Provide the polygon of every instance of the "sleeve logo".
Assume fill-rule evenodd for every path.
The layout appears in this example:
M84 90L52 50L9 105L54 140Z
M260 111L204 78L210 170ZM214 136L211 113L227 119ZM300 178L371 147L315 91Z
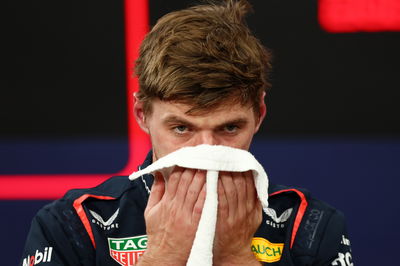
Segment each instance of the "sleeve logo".
M352 261L352 256L350 252L343 253L339 252L338 254L338 258L337 258L330 264L333 266L352 266L354 265Z
M352 259L351 248L350 240L344 235L342 235L341 244L345 246L345 250L346 249L350 250L346 252L347 251L341 250L343 251L338 253L338 257L330 264L333 266L353 266L354 264Z
M140 236L123 238L108 238L108 242L109 246L110 256L121 265L128 266L135 265L139 259L145 252L147 248L147 235Z
M284 246L284 243L272 243L267 240L263 238L255 237L252 241L251 249L258 261L261 261L270 263L279 261L281 258Z

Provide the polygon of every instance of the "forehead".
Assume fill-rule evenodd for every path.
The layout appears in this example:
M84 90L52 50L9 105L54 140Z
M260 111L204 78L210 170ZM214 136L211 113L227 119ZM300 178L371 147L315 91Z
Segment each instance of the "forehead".
M231 102L227 103L223 103L216 107L211 109L205 110L199 110L195 112L188 112L194 107L187 104L177 102L167 101L162 101L157 99L152 102L152 112L151 116L159 117L157 118L162 119L167 119L172 116L182 118L189 120L205 120L209 122L214 121L218 122L222 120L239 119L237 118L246 119L251 119L254 115L253 109L251 105L243 105L239 103Z

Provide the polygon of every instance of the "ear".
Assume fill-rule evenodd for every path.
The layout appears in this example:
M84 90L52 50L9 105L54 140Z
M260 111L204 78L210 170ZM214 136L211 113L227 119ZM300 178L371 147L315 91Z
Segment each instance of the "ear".
M265 99L266 93L267 92L263 91L260 96L259 117L258 115L257 119L258 118L255 130L255 134L258 131L263 121L266 116L267 112L267 108L265 103Z
M143 104L143 102L139 100L138 96L137 98L137 93L134 93L134 115L135 119L142 130L148 134L149 132L149 130L146 122Z

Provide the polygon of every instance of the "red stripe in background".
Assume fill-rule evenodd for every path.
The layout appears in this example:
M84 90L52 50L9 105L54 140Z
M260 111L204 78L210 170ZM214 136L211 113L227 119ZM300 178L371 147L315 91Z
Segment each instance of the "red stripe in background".
M81 174L71 175L60 174L48 175L0 175L0 199L54 199L62 197L68 189L93 187L97 185L113 175L128 175L135 171L145 157L150 147L150 142L148 136L139 128L134 120L133 111L133 92L138 90L138 83L137 79L133 77L133 64L138 55L140 44L149 28L148 9L148 0L125 0L125 23L126 51L127 95L127 99L129 155L128 161L125 167L118 173Z
M318 17L321 27L325 30L332 33L355 32L367 32L390 31L400 31L400 0L318 0Z

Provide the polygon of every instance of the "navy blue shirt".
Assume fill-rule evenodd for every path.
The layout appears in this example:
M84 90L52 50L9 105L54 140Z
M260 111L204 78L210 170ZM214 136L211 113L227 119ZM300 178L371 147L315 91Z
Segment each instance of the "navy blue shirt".
M113 177L96 187L88 189L79 189L68 191L64 197L42 208L35 217L32 223L21 260L21 265L134 265L145 252L147 247L147 239L144 214L153 180L152 175L145 175L131 182L126 176ZM263 213L263 220L254 237L250 248L258 260L264 265L316 265L331 265L348 266L353 265L350 243L346 230L344 217L342 213L325 203L315 199L305 190L292 188L276 185L269 185L269 208L267 214ZM151 163L152 154L150 152L142 166L144 168Z

